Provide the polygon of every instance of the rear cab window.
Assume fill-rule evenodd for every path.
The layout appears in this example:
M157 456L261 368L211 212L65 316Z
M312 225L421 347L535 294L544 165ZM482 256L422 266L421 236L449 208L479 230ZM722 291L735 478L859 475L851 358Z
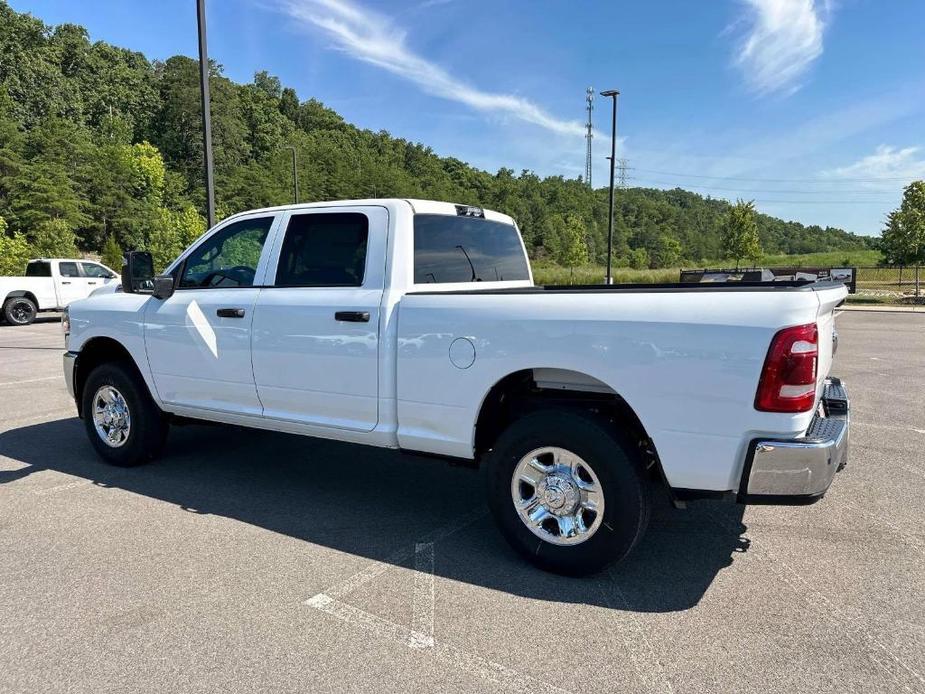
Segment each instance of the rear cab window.
M32 261L27 264L26 271L26 277L52 277L50 261Z
M530 279L529 269L519 234L513 225L497 221L474 217L433 214L415 214L414 219L414 284L522 281Z
M293 214L289 221L280 253L274 287L358 287L363 285L365 275L369 229L369 220L366 214L355 212L323 212L319 213Z

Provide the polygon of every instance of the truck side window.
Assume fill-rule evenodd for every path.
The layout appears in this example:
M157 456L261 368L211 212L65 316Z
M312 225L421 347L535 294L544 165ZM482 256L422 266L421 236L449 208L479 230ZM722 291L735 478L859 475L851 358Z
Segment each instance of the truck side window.
M50 262L46 261L32 261L27 264L26 272L26 276L31 277L52 277Z
M314 287L361 286L364 280L369 224L367 216L361 213L345 212L341 213L320 213L293 215L289 222L280 254L275 283L276 287Z
M94 263L89 263L83 262L81 266L85 276L92 278L99 278L110 279L115 276L108 270L102 266Z
M516 229L513 225L490 220L467 217L433 214L415 214L414 219L414 280L415 284L434 283L454 283L529 280L529 272L523 247Z
M266 217L243 220L229 225L208 238L185 259L179 285L180 289L203 288L252 287L263 247L274 217Z
M73 277L75 278L80 276L76 262L59 262L59 274L63 277Z

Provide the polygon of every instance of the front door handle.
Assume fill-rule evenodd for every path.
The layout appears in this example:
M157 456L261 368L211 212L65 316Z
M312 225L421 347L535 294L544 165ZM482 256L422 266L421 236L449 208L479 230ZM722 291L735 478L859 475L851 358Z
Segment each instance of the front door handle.
M64 285L69 285L72 283L69 281L62 281L61 284Z
M95 281L88 281L88 285L95 285L98 283Z
M338 321L353 322L369 322L370 318L369 312L363 311L339 311L335 313L335 318Z
M216 311L218 317L227 318L243 318L245 315L245 309L241 308L221 308Z

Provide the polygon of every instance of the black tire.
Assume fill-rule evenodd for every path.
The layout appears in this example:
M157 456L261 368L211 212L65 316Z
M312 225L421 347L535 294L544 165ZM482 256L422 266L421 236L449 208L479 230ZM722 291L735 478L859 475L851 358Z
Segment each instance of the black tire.
M145 384L132 365L121 362L104 363L94 368L88 376L83 388L81 412L88 437L98 454L108 463L122 467L138 466L154 459L163 451L168 429L167 420L152 399ZM94 418L94 400L99 390L106 386L112 386L123 398L130 417L130 424L127 437L117 448L107 444L97 430Z
M651 507L650 485L636 449L620 436L615 423L593 414L568 410L548 410L527 415L513 423L498 439L485 460L488 504L504 538L525 558L542 569L566 575L579 576L594 573L624 558L641 539L647 526ZM604 510L601 523L590 537L579 544L561 545L546 541L530 530L515 509L511 488L513 474L519 462L530 452L546 446L563 448L581 457L597 476L604 498Z
M31 324L35 319L37 315L37 306L32 300L24 296L19 297L13 297L6 300L3 306L3 316L10 325L19 326L23 326Z

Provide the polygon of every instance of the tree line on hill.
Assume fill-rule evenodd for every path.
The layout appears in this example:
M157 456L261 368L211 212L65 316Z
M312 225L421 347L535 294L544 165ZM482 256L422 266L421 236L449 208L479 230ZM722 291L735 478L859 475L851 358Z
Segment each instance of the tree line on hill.
M18 13L0 0L0 232L0 256L7 260L25 254L67 256L78 250L103 253L105 261L117 264L121 249L146 248L162 267L205 229L198 62L182 56L152 62L140 53L101 42L90 42L86 29L69 23L52 27L27 14ZM316 99L300 100L294 91L266 72L258 72L250 84L238 84L223 76L220 65L212 64L211 81L217 211L219 218L242 210L291 202L290 145L297 149L302 200L380 197L422 197L474 204L506 212L517 220L532 258L567 266L606 262L607 189L590 190L581 180L503 168L495 173L479 170L456 158L438 156L426 145L355 127ZM614 256L616 266L667 267L727 257L722 236L731 204L682 190L631 188L619 192L616 203ZM868 248L872 240L832 227L808 226L755 213L760 249L775 254Z

